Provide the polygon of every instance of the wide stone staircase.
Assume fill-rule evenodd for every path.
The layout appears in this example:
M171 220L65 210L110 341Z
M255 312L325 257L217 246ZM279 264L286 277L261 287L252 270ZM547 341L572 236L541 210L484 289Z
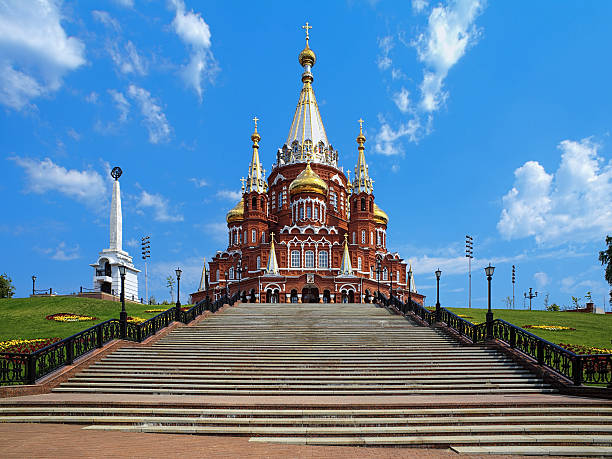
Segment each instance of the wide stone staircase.
M251 441L295 444L401 446L453 448L456 452L482 454L544 454L590 456L612 455L612 401L563 396L499 351L461 344L436 329L421 326L381 308L364 304L243 304L190 326L177 329L150 347L129 346L121 348L54 389L53 394L0 400L0 422L79 423L87 429L194 434L250 436Z

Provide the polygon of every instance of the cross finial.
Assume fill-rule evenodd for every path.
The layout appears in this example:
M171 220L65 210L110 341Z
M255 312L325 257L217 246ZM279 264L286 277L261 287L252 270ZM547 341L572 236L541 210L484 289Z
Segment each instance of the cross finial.
M240 180L242 183L242 189L244 192L245 186L246 179L243 176Z
M362 133L362 129L364 121L364 120L360 118L358 121L360 125L360 133Z
M253 120L255 124L255 131L257 131L257 123L259 120L260 119L255 116L253 119Z
M274 241L274 237L275 233L273 232L269 233L271 234L271 238L272 242Z
M306 39L308 42L309 38L309 29L312 29L312 25L311 27L307 21L306 23L302 28L306 30Z

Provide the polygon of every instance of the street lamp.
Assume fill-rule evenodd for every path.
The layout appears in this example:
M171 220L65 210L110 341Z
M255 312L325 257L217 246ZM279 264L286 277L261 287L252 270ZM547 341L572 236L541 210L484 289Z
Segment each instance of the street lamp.
M377 269L376 267L377 277L377 282L378 298L379 303L380 301L380 283L381 265L382 257L379 255L377 255L376 259Z
M392 264L390 270L390 300L392 299L393 295L393 273Z
M35 282L37 278L35 275L32 275L32 280L33 284L32 291L32 296L36 295L35 294Z
M408 273L408 310L412 310L411 290L412 276L412 271L410 266Z
M486 329L487 339L493 339L493 314L491 310L491 282L495 267L493 267L489 262L489 266L485 267L485 272L488 282L488 310L486 314Z
M177 292L176 313L176 320L178 321L180 317L181 310L180 295L180 279L182 272L180 268L176 268L175 272L177 280Z
M242 258L240 257L237 262L236 269L237 269L238 285L238 299L241 300L241 287L242 267Z
M121 282L121 286L120 299L122 307L120 314L120 330L121 336L124 340L127 335L127 313L125 307L125 285L126 267L123 265L118 266Z
M529 294L525 293L524 292L524 297L529 299L530 300L529 307L530 312L532 308L532 299L538 296L538 292L537 291L533 292L533 288L531 286L529 289Z
M440 311L439 290L439 283L441 275L441 270L438 268L435 272L437 287L437 291L436 312L436 322L440 322Z

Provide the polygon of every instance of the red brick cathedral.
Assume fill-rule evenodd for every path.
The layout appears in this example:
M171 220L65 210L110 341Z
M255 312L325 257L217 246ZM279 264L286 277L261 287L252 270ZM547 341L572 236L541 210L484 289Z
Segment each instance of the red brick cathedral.
M304 69L301 79L303 84L286 142L278 151L269 177L259 160L260 135L257 131L257 117L251 138L253 152L247 178L242 180L242 200L227 214L228 248L217 253L209 264L208 282L203 281L198 292L192 294L193 303L208 297L215 299L226 293L245 292L247 302L372 302L378 291L388 296L391 288L394 296L407 299L409 288L412 299L421 303L424 297L416 292L412 273L397 253L388 252L386 233L389 217L375 202L373 181L370 176L365 157L365 137L362 131L362 119L357 139L357 163L353 180L338 165L338 153L328 140L314 93L312 68L316 61L316 54L309 47L307 26L306 47L299 55L299 62Z

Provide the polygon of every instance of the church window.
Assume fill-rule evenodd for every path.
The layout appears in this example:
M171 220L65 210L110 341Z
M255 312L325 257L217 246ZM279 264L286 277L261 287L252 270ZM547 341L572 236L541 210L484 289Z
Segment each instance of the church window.
M362 230L361 235L361 243L364 244L366 243L366 231L364 230Z
M353 205L355 212L357 209L357 200L354 200L354 205Z
M337 195L334 191L331 191L330 194L330 200L331 204L336 211L337 211L338 208Z
M229 279L233 279L234 277L234 268L232 267L230 267L229 272Z
M361 211L365 211L366 209L366 205L365 198L361 198Z
M278 201L278 208L281 209L282 209L283 205L283 197L284 197L282 192L279 192Z
M251 235L251 242L254 243L256 242L256 237L257 233L255 229L253 229Z
M260 200L260 206L263 211L265 207L265 202L263 196Z
M256 268L259 270L261 267L261 257L259 256L257 256L256 261Z
M379 232L377 232L377 245L380 246L381 244L381 233Z
M300 251L298 250L295 250L291 251L291 267L295 267L294 268L300 267Z
M220 279L220 271L218 268L216 271L216 280L219 281Z
M243 239L240 241L246 243L248 242L247 234L247 231L244 231Z
M370 268L370 278L374 279L374 268L372 265Z
M266 238L265 235L266 235L265 231L262 231L261 238L261 243L265 243L266 242Z
M306 210L307 218L310 219L312 218L312 209L311 205L308 205L306 208Z
M314 219L317 220L318 218L318 206L315 205L314 208Z
M252 200L252 209L255 210L257 209L257 201L256 197L253 197Z
M329 257L328 256L328 252L324 251L320 251L322 252L319 252L319 268L328 268L328 261Z
M352 244L356 244L356 234L354 231L352 234Z
M373 245L374 243L374 241L373 232L370 232L370 244Z
M362 259L360 256L357 261L357 267L360 272L362 268Z
M388 271L386 267L383 270L383 279L384 281L388 280Z
M369 205L369 211L372 212L373 212L373 202L374 201L370 200Z
M304 267L307 268L313 268L314 266L314 252L310 250L309 250L305 252L305 260Z
M299 206L299 220L303 220L304 218L304 210L303 206Z
M396 282L399 283L400 281L400 274L399 269L396 273Z

